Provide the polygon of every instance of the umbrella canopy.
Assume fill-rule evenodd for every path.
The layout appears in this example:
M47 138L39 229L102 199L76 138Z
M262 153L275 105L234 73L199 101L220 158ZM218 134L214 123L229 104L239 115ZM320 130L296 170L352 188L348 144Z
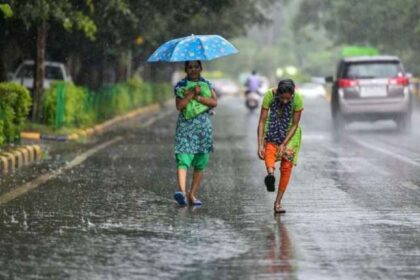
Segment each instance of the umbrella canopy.
M198 60L209 60L237 53L239 51L229 42L221 36L217 35L192 35L185 37L171 40L165 43L161 46L148 58L148 62L155 62L159 61L172 62L176 62Z

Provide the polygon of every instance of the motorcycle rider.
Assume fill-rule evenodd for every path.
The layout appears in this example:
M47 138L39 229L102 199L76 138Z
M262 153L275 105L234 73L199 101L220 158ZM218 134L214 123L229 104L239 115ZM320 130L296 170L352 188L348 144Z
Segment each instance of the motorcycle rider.
M258 75L256 70L252 70L250 77L249 75L245 83L246 88L245 95L247 95L252 92L255 92L261 95L260 89L262 84L261 78Z

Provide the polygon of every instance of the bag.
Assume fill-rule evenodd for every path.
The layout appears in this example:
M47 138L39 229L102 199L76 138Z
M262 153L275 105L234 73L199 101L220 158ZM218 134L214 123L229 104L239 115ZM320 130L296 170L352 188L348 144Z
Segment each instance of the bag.
M185 119L190 119L194 118L210 109L209 107L203 104L202 104L194 99L192 99L183 110L182 113ZM198 82L187 81L187 85L184 87L178 89L177 91L180 91L176 94L183 98L186 90L194 90L197 84L201 87L200 96L207 97L211 97L211 91L209 85L205 82L200 81Z

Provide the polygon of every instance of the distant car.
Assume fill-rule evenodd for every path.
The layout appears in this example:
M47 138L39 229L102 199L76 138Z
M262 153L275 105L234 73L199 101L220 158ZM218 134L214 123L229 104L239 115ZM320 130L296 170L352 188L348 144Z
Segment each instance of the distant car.
M297 86L297 89L301 94L304 98L318 98L325 97L326 93L326 91L323 85L315 83L305 83Z
M219 79L211 79L210 81L212 85L218 96L229 95L231 96L238 95L240 91L240 88L237 83L230 79L225 78L221 78Z
M72 78L67 71L65 66L63 63L46 61L44 64L45 69L44 88L47 89L51 86L51 82L57 80L63 81L72 82ZM34 81L33 77L35 64L33 60L25 60L18 66L15 72L11 74L11 81L18 83L28 88L28 89L32 89Z
M368 56L364 57L356 57L344 58L339 62L335 80L331 77L326 78L326 82L332 82L331 105L331 111L334 124L338 130L346 123L353 121L374 121L382 119L391 119L395 121L400 129L405 129L409 127L411 122L412 100L409 87L409 80L399 58L394 56Z

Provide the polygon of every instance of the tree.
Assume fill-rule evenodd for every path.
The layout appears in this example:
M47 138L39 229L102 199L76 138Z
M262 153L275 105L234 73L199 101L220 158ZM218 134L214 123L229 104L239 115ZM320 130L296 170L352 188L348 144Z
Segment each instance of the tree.
M420 46L420 11L417 0L397 0L391 1L371 0L361 1L337 0L333 1L321 0L303 0L301 6L301 12L296 18L296 28L301 29L307 25L323 26L334 39L337 44L354 44L377 47L385 53L401 55L406 64L420 72L420 67L414 62L420 59L420 55L416 51Z
M193 34L220 34L227 38L245 33L246 27L255 23L260 23L267 20L264 12L260 7L262 1L252 0L156 0L104 0L100 1L86 0L9 0L13 9L17 11L13 24L7 26L7 32L19 38L20 46L29 45L30 36L16 32L23 27L28 32L34 32L38 34L39 44L48 46L46 55L53 59L69 62L73 69L72 73L75 77L75 81L95 88L107 82L116 82L126 80L131 56L134 63L134 68L141 68L146 76L155 79L165 76L171 66L160 67L158 72L156 66L145 63L147 57L162 43L173 38ZM140 45L136 45L135 41L140 35L145 41ZM264 4L268 5L275 0L266 0ZM48 36L45 36L48 29Z
M126 79L130 62L128 60L132 55L134 63L133 67L143 69L145 78L158 79L167 75L173 65L156 66L147 64L146 59L161 43L173 38L194 34L208 34L217 33L229 38L245 32L245 26L266 20L265 16L255 0L230 1L144 0L140 1L130 0L108 1L95 2L95 9L91 16L98 28L95 41L86 41L82 36L70 33L63 34L60 26L55 26L55 30L50 30L49 41L50 49L61 59L70 58L80 64L75 74L75 80L79 83L87 84L91 87L96 88L105 83L122 81ZM140 46L135 43L135 39L140 36L145 40ZM265 3L273 2L269 0Z
M10 0L10 5L15 12L16 19L22 23L29 32L33 27L36 31L36 52L34 84L32 116L33 120L39 120L41 110L43 86L45 51L46 47L47 29L50 24L61 24L65 29L70 30L74 28L82 30L88 38L93 39L96 31L96 25L78 8L83 4L93 10L93 5L91 0L80 1L62 0L39 0L35 1L27 0Z
M13 16L13 12L11 8L10 9L10 5L6 4L0 4L0 10L3 14L3 15L5 18L9 18Z

